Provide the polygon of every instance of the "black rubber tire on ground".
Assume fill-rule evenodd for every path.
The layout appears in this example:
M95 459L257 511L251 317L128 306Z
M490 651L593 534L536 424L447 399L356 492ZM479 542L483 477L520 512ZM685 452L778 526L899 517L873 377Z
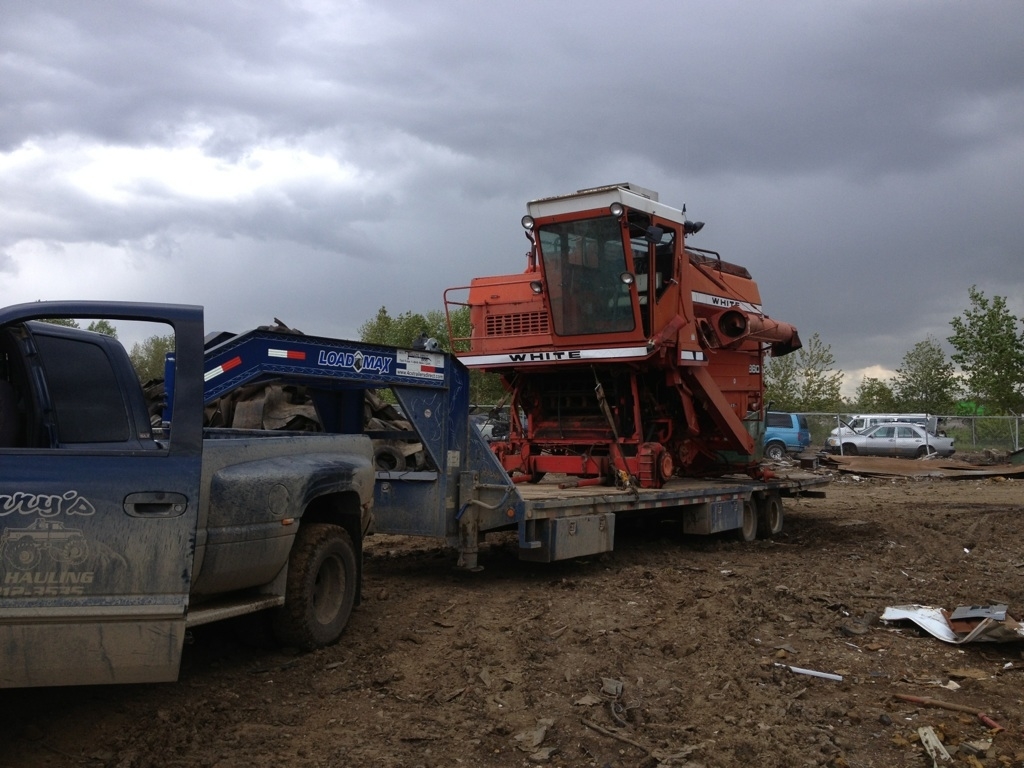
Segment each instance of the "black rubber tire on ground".
M858 451L856 446L852 444L844 444L842 448L844 455L853 456L858 456Z
M745 500L743 504L742 526L735 530L735 534L738 539L745 542L751 542L757 539L758 525L758 515L753 500Z
M758 536L762 538L769 538L781 534L784 524L784 513L782 500L777 492L771 491L758 497L757 503L758 509Z
M402 452L393 446L388 445L384 445L376 448L374 452L374 461L376 469L382 471L402 471L406 469L406 460Z
M347 623L355 602L357 583L357 560L355 548L347 531L337 525L323 524L301 524L289 560L285 605L275 611L274 633L280 643L309 651L338 641Z
M787 453L785 445L782 443L773 441L766 446L764 452L765 457L772 461L781 461L786 457Z

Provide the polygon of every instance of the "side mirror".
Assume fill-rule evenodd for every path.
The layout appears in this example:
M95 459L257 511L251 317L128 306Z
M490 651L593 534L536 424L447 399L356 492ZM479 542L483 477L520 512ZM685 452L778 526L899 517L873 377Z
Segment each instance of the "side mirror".
M662 239L664 232L662 228L653 225L647 228L645 235L646 240L651 243L660 243Z

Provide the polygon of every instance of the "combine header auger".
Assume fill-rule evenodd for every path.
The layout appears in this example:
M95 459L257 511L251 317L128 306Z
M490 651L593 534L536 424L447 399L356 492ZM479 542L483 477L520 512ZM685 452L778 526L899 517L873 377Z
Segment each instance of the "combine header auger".
M578 477L577 484L600 483L659 488L673 475L704 476L741 472L758 477L764 414L762 371L766 351L777 357L801 348L796 328L763 315L758 287L745 268L723 261L716 252L686 246L685 239L699 231L704 224L687 220L684 212L659 203L657 193L629 184L618 184L530 202L522 222L531 245L525 273L472 279L471 285L446 291L446 308L468 305L472 331L468 338L451 337L461 360L466 366L500 374L511 399L509 437L491 445L513 479L536 482L548 472Z

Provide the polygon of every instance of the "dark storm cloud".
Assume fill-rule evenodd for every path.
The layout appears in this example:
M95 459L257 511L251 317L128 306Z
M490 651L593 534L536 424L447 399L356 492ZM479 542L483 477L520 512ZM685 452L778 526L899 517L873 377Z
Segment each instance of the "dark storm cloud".
M968 285L1020 294L1024 226L1017 211L1024 189L1024 54L1018 41L1024 10L1017 0L976 4L902 2L622 3L318 2L52 2L8 3L0 30L0 174L0 267L15 278L28 270L27 243L42 241L72 254L95 243L122 249L138 264L161 253L184 259L200 243L225 263L290 252L317 275L294 306L308 313L310 293L359 284L332 322L355 327L383 304L395 311L436 309L443 288L481 274L519 270L525 243L517 223L526 199L626 179L660 190L662 199L711 222L700 243L752 268L770 312L824 338L845 369L895 364L924 335L948 336L948 319L963 309ZM200 183L122 167L103 148L165 152L172 171L190 149L204 156L193 172L213 184L253 176L252 188L207 193ZM402 271L383 293L366 287L389 268ZM290 174L274 164L293 150L305 170ZM213 295L185 282L183 300L211 302ZM259 274L249 274L250 296L260 296Z

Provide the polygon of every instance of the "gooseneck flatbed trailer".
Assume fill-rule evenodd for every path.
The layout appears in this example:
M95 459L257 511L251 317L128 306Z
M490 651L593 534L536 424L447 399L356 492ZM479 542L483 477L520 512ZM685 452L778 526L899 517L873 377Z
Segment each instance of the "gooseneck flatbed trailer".
M488 532L517 531L520 560L548 562L612 551L617 518L655 513L678 518L685 533L710 534L732 531L745 540L779 534L784 523L783 498L801 495L818 496L829 478L797 470L755 479L743 474L709 479L672 477L659 488L591 486L568 477L551 476L538 483L514 482L491 447L469 418L469 370L449 353L411 350L277 331L259 330L225 338L206 352L206 403L236 388L254 383L286 381L305 385L328 432L362 432L376 439L405 440L422 444L429 470L377 469L374 498L375 530L380 533L430 537L458 547L460 565L470 570L479 567L479 545ZM412 430L364 430L363 413L365 390L390 388Z

